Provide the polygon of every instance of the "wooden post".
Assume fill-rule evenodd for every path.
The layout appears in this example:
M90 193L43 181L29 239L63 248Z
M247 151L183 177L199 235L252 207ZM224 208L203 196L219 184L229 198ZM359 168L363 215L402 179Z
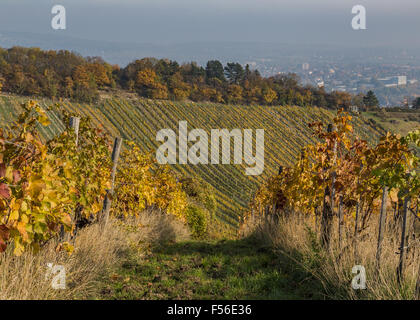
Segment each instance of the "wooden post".
M78 117L70 117L69 122L69 128L74 130L75 134L75 145L77 148L78 144L78 140L80 123L80 118ZM61 226L60 233L60 238L64 240L65 234L64 226ZM72 217L73 222L75 222L75 215L77 215L77 213L75 213Z
M111 174L111 189L107 191L104 201L102 213L103 224L105 225L108 223L110 210L111 208L111 199L114 192L114 187L116 174L118 163L120 152L122 145L122 141L123 141L120 137L115 138L112 155L112 158L113 166Z
M336 173L334 170L332 173L331 193L331 207L332 215L334 212L334 207L335 189ZM337 153L337 140L335 140L333 150L333 165L337 164L336 163ZM334 126L331 126L331 132L335 132L336 130L335 124Z
M254 206L255 202L255 194L251 197L253 197L252 202L253 205L251 207L251 220L254 221L255 217L255 210ZM212 211L212 215L213 217L213 213Z
M73 129L75 134L75 144L76 148L78 147L79 135L80 122L80 118L78 117L70 117L69 121L69 125L70 129ZM83 206L82 206L78 204L72 217L75 228L73 236L77 235L78 229L77 222L81 219L81 215L83 211Z
M318 215L319 215L318 207L315 207L315 211L314 209L315 215L315 224L314 228L317 235L318 234L319 228L319 219Z
M417 280L415 292L415 296L414 299L416 300L420 300L420 264L418 269L417 276ZM416 208L416 215L418 218L419 201L418 197L417 199ZM414 220L416 220L415 218Z
M400 247L400 252L399 265L397 269L397 274L398 284L402 284L403 279L404 275L404 264L406 249L406 240L405 236L406 236L407 221L408 205L410 200L409 196L406 196L404 202L402 222L402 229Z
M331 233L331 221L333 214L334 210L334 206L335 186L334 188L335 180L335 171L332 174L332 182L331 187L326 186L324 194L323 210L322 214L321 225L321 242L324 248L328 249L329 248ZM331 123L328 127L328 132L330 133L335 131L335 127ZM333 149L334 157L334 162L336 155L337 143L335 142ZM329 205L326 200L327 196L331 197ZM328 168L324 168L324 170L328 170Z
M386 221L386 208L387 196L388 190L386 186L383 187L382 200L380 214L379 222L378 241L377 245L376 262L376 271L377 275L379 275L380 267L380 263L382 247L383 237L384 239L384 233Z
M358 231L359 225L358 227L359 221L360 205L360 201L359 199L356 205L355 225L354 234L354 255L357 263L358 257L358 247L357 249L358 241Z
M273 214L272 212L273 220L275 225L278 225L280 215L280 211L279 213L278 210L276 203L274 203L273 206ZM279 175L283 174L284 168L283 166L279 166L278 176ZM282 207L281 209L283 209Z
M413 211L411 212L415 215L414 216L412 220L412 238L415 240L417 238L416 231L416 227L418 215L419 209L419 199L418 198L416 204L416 208L415 212Z
M343 235L342 236L343 231L344 217L342 209L343 201L343 196L341 195L339 199L338 216L338 224L339 242L339 248L341 252L342 241Z
M80 118L78 117L71 117L69 121L69 127L72 129L74 129L75 135L76 137L75 142L76 148L78 145L79 130L80 124Z
M358 237L359 221L359 217L361 209L360 207L361 203L361 199L360 196L357 200L356 207L355 225L354 234L354 239L353 243L354 249L354 255L356 260L358 260L358 247L357 249L358 241ZM360 182L360 175L362 172L363 168L363 164L361 162L361 168L358 179L357 180L357 187L359 186Z
M332 221L334 214L335 200L334 202L335 194L335 187L336 175L336 171L332 172L330 196L330 213L329 219L330 221L328 222L330 226L329 227L330 230L327 232L329 233L328 238L332 237L331 236L331 227ZM336 145L335 147L334 155L336 151ZM328 243L330 240L331 239L328 239ZM329 247L329 242L328 245Z
M415 295L415 300L420 300L420 265L418 271L417 275L417 279Z

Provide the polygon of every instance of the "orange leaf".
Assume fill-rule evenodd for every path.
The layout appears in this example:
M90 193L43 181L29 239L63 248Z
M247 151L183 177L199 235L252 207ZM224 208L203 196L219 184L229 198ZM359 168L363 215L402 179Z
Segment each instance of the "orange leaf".
M4 252L6 250L7 246L6 242L9 238L9 230L6 226L2 225L0 227L0 252Z
M6 167L4 163L1 163L0 166L0 178L1 178L5 177L6 171Z
M11 197L11 193L10 189L6 184L2 183L1 185L0 183L0 197L2 197L6 199L9 199Z
M18 170L14 170L13 173L13 180L15 184L19 182L21 180L21 176L19 171Z

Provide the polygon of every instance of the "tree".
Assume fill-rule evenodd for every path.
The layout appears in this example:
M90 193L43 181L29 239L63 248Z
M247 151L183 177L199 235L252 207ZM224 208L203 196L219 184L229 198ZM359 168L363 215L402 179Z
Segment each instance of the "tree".
M245 68L244 75L244 80L250 80L252 74L252 70L251 72L250 67L248 63Z
M377 107L379 104L379 102L376 96L372 90L369 90L363 99L363 101L366 107Z
M138 72L136 79L136 86L141 89L143 87L153 88L156 84L158 81L157 76L154 70L150 69L145 69L143 70Z
M156 99L167 99L168 95L168 89L166 85L160 83L159 79L155 71L151 69L145 69L138 72L136 80L136 85L138 89L140 94L149 98Z
M269 87L267 87L263 89L262 95L264 102L265 103L270 104L278 97L276 92L272 89Z
M182 75L178 72L171 76L169 80L169 87L172 92L173 96L176 100L182 100L188 98L191 89L189 85L183 81Z
M66 97L71 98L73 97L73 93L74 83L71 77L66 77L65 79L65 83L64 94Z
M219 81L225 82L226 80L224 73L224 70L223 66L221 62L217 60L211 60L213 61L208 61L206 68L206 76L207 80L210 80L215 78L221 80Z
M167 59L161 59L154 68L156 72L162 79L166 81L172 76L178 72L180 68L178 63L176 61L172 61Z
M153 99L167 99L168 97L168 88L164 84L158 83L157 83L155 87L148 90L147 91L147 96Z
M16 65L15 72L11 74L11 78L9 80L8 78L9 85L12 89L14 93L21 94L23 94L25 89L24 86L25 80L25 76L23 72L21 71L22 69L20 66Z
M97 84L96 84L94 75L84 66L80 65L81 66L76 67L73 74L74 88L74 98L81 101L90 102L96 101L99 95L97 88Z
M304 102L306 106L312 106L313 99L312 92L309 88L305 91L304 100L306 101Z
M211 88L202 88L201 91L202 95L209 98L209 100L213 102L222 103L223 101L223 97L221 93L217 89Z
M241 86L234 84L232 84L228 86L227 90L227 94L226 101L229 103L241 103L243 99L243 90Z
M226 67L225 68L225 72L226 76L232 84L238 84L243 80L245 73L245 72L242 66L238 63L228 63Z
M351 104L352 98L351 94L350 94L346 92L337 91L333 93L336 100L336 104L339 109L343 108L346 110L348 110Z
M205 69L199 66L194 62L190 62L192 63L188 63L181 66L181 73L185 82L192 84L204 83L205 81L206 73Z
M417 97L413 102L413 107L417 109L420 109L420 97Z
M88 72L93 75L93 77L98 87L103 87L109 85L111 83L107 70L103 64L95 63L91 64L90 64L85 67L87 71Z
M133 92L135 87L135 81L131 79L127 82L127 87L130 92Z
M76 84L83 88L87 89L91 87L93 82L93 76L88 70L85 66L80 66L76 67L73 73L73 79Z
M243 90L244 88L243 96L247 104L257 104L259 103L261 99L262 91L261 87L255 84L251 84L249 80L245 80L243 84ZM277 94L276 92L276 96L277 98Z
M362 108L364 105L364 97L363 93L360 93L352 97L352 104L360 108Z

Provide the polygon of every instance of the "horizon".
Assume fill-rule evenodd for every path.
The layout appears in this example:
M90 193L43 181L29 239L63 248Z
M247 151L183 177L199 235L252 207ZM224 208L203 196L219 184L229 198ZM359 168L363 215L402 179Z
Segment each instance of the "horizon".
M51 8L58 3L48 0L40 0L35 4L28 0L23 0L18 3L8 0L4 0L0 7L0 30L7 30L15 32L28 32L45 35L56 35L88 40L106 41L136 44L167 44L197 42L262 42L277 43L326 44L350 46L386 46L393 48L401 46L420 47L416 31L420 29L420 22L415 14L420 11L420 2L412 0L402 0L397 3L387 0L342 1L338 4L331 0L323 0L315 4L308 0L300 0L297 4L289 0L278 1L268 0L260 0L257 4L250 0L202 1L181 0L174 4L168 0L141 1L125 0L120 1L108 0L75 1L62 0L59 4L66 8L67 30L52 30L50 23L52 17ZM365 6L367 11L367 29L355 31L350 27L353 16L351 9L356 3Z
M233 61L257 70L265 77L292 72L298 75L303 85L323 86L330 91L345 91L354 93L374 88L381 91L379 98L383 105L400 104L409 96L415 97L420 78L420 44L416 32L420 27L420 20L415 16L420 9L420 2L413 0L404 0L398 3L388 0L341 1L325 0L314 3L308 0L290 1L261 0L257 2L249 0L209 1L180 0L175 3L168 0L120 0L93 0L89 1L73 0L64 0L59 3L62 9L56 9L57 3L52 0L40 0L35 4L28 0L16 1L4 0L0 7L0 47L9 48L16 46L40 48L44 50L68 50L86 57L100 57L105 61L123 68L133 61L148 57L173 60L181 64L195 62L203 68L209 60L219 60L223 65ZM397 80L380 82L376 79L394 78L404 76L409 86L400 93ZM366 13L366 19L361 18L360 5ZM389 86L398 88L389 91ZM63 21L58 17L64 13Z

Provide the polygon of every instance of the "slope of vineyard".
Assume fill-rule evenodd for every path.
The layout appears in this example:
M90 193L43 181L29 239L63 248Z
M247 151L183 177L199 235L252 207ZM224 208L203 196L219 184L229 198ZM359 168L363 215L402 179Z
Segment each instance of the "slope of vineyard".
M92 105L74 103L67 101L60 102L69 112L90 116L95 124L102 126L114 136L118 135L129 140L135 140L146 151L156 149L159 145L155 138L158 131L165 128L173 129L177 134L179 121L187 121L189 130L196 128L205 129L209 134L211 129L265 129L265 170L261 176L245 176L245 165L173 165L176 170L185 175L196 176L209 183L214 187L218 202L217 218L224 222L230 231L236 230L241 212L247 207L253 193L262 181L277 170L279 165L291 166L300 154L301 147L315 140L307 124L314 121L320 121L331 124L335 112L320 108L310 107L274 106L270 107L250 106L232 106L210 103L201 103L162 101L120 96L106 96L98 104ZM29 99L3 94L0 98L0 124L5 125L16 116L20 108L20 104ZM374 127L362 117L357 116L352 119L356 134L372 143L384 132ZM48 114L52 122L50 126L40 129L44 138L49 139L65 128L56 110L51 110ZM48 106L52 104L50 100L38 99L41 105Z

